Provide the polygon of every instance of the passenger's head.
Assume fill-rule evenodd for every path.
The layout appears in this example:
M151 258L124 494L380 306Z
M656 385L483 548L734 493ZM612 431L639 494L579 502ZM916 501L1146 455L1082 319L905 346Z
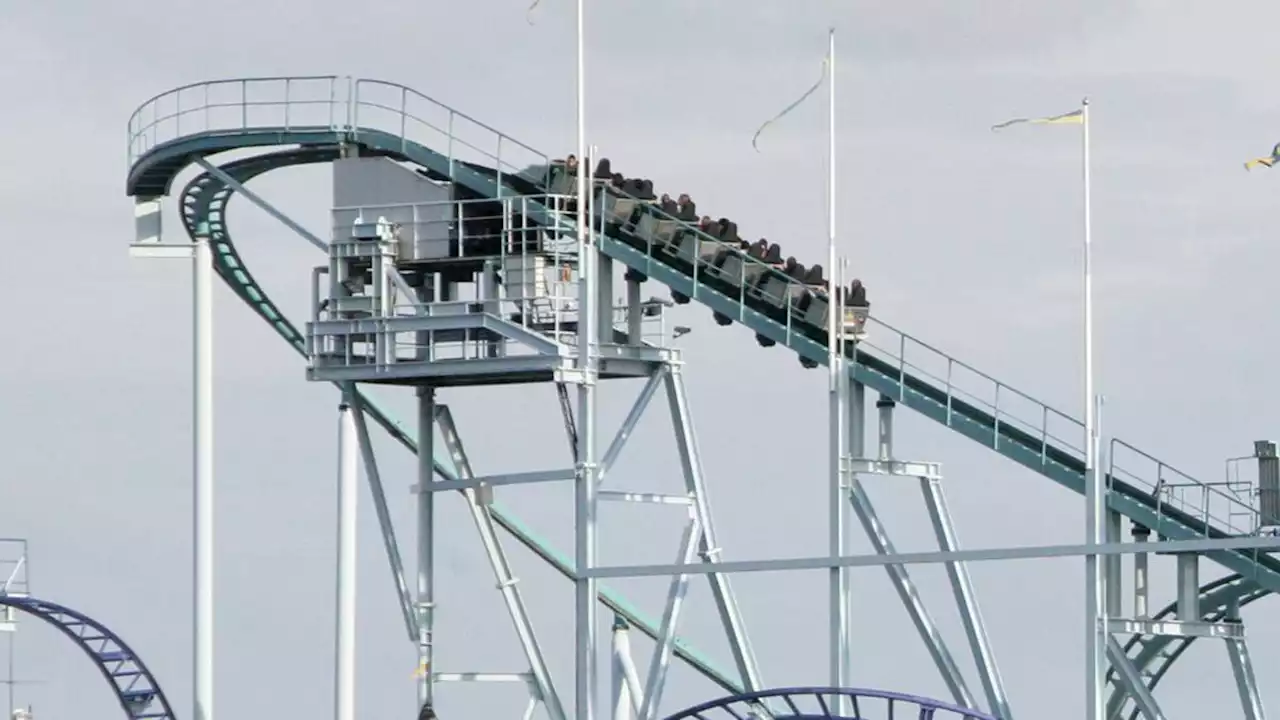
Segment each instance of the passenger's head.
M682 204L687 204L691 202L691 199L689 195L683 193L678 196L678 203Z
M578 160L575 154L570 154L566 159L565 164L567 169L572 170L576 170L578 167Z
M850 285L850 289L855 292L863 287L863 284L861 280L855 278Z
M661 196L660 201L663 204L671 203L672 199L668 193L665 193Z

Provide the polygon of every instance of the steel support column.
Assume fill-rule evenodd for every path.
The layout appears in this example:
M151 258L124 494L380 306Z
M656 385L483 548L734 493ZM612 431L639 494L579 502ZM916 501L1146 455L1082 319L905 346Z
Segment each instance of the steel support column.
M678 367L672 367L666 375L665 382L673 428L687 489L694 499L696 516L701 526L697 551L711 568L722 562L711 516L698 447L685 386ZM727 575L711 569L707 574L718 612L728 640L735 664L740 674L745 691L750 692L763 689L756 660Z
M359 484L359 444L349 396L345 396L339 408L337 494L336 624L335 631L335 720L355 720L356 624L357 590L357 524Z
M364 399L360 392L348 383L344 390L353 407L353 415L360 451L364 464L366 477L374 503L384 547L397 592L397 597L410 641L417 642L419 635L419 624L413 599L408 589L404 565L389 511L366 420Z
M689 573L680 573L672 578L662 620L660 635L653 652L639 713L639 720L655 720L659 708L672 655L681 611L689 582ZM697 546L697 539L701 534L701 527L695 514L692 511L680 544L678 562L687 565L693 562Z
M861 436L861 426L855 434L853 425L862 419L850 417L850 383L841 354L830 353L832 365L829 387L829 451L828 515L829 553L834 559L849 551L847 505L844 498L848 486L850 442L854 434ZM829 596L829 676L832 687L848 687L852 684L850 664L852 656L850 614L850 569L833 567L828 570ZM833 700L835 715L847 716L850 710L849 698L837 695Z
M518 585L498 536L487 505L483 503L479 492L469 488L463 492L471 514L522 648L529 665L536 696L542 700L551 720L565 720L566 716L561 700L556 690ZM442 442L457 469L459 479L468 480L474 478L473 469L449 409L442 405L436 407L435 418L440 430Z
M213 332L213 281L212 252L206 226L196 238L193 256L193 463L194 489L193 516L194 550L194 720L214 720L214 523Z
M419 661L418 700L420 706L434 705L434 589L434 493L429 490L434 480L434 433L435 397L433 387L420 387L418 393L417 441L418 445L417 542L417 579L418 657Z
M1012 716L1005 690L966 565L959 562L949 562L945 564L978 673L992 713L1003 720L1011 720ZM926 505L940 549L944 551L955 551L958 546L955 530L948 511L940 481L936 479L921 478L920 482Z
M1133 699L1139 710L1147 720L1165 720L1165 717L1139 670L1128 657L1119 641L1108 632L1107 637L1106 653L1122 684Z

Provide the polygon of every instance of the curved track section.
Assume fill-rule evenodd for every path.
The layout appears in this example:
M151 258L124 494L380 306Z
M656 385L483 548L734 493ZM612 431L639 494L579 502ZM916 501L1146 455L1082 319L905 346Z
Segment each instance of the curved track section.
M275 168L333 161L344 141L358 144L363 155L376 154L411 163L428 173L489 197L525 194L537 186L514 175L521 168L501 160L502 148L525 148L543 163L546 156L402 85L347 79L345 101L332 88L339 78L256 78L196 84L157 96L140 107L131 120L129 195L139 197L165 196L179 173L198 158L233 150L296 147L229 163L223 168L241 183ZM889 339L862 343L850 371L854 379L961 434L1078 493L1083 493L1083 452L1049 427L1052 417L1078 427L1081 423L878 321L872 331ZM756 332L758 338L782 345L819 365L827 361L825 341L772 318L756 299L717 287L698 269L691 273L656 257L628 228L613 226L599 240L603 253ZM256 283L236 250L226 224L226 205L234 190L207 172L189 183L182 193L183 220L192 239L208 238L214 249L216 271L227 285L298 352L305 355L305 338ZM1167 476L1181 473L1126 445L1146 467L1144 474L1111 468L1109 506L1168 538L1219 537L1239 533L1228 520L1230 513L1188 512L1158 493ZM1215 553L1209 556L1237 573L1201 588L1205 619L1221 619L1232 605L1245 605L1280 588L1280 559L1243 551ZM1190 644L1190 639L1146 638L1128 642L1127 651L1155 685ZM567 577L571 576L570 561L534 536L507 511L494 507L494 520ZM676 653L729 692L741 692L741 684L678 641ZM364 393L370 417L415 454L414 437ZM657 624L644 618L612 592L602 591L600 601L652 637ZM473 123L498 142L496 156L455 135L455 120ZM324 81L332 86L326 100L289 100L289 82ZM289 108L310 102L328 110L328 121L306 125L290 122ZM393 89L399 97L399 108L360 99L360 84ZM248 101L248 87L263 82L284 83L284 100ZM447 114L447 120L434 125L405 110L414 97ZM944 370L931 372L907 357L908 345L945 363ZM968 372L986 386L986 400L959 387L957 375ZM240 87L239 103L211 101L210 87ZM1021 398L1039 420L1019 420L1003 397ZM270 122L251 123L251 106L284 107ZM218 128L208 117L212 110L236 109L236 120ZM363 126L371 111L390 111L395 121L376 123L396 130ZM447 154L437 152L408 137L421 135L424 125ZM436 471L446 478L457 476L448 456L435 457ZM203 91L205 104L183 109L182 94ZM203 112L204 129L182 127L182 117ZM478 154L487 159L482 165L458 159L454 153ZM160 105L174 97L177 109L162 117ZM1112 708L1119 712L1125 697L1115 694ZM165 122L174 125L172 134L160 137ZM1234 503L1231 498L1214 497L1218 505ZM716 241L693 230L703 243Z
M1148 680L1148 687L1154 690L1176 661L1187 651L1197 637L1143 636L1131 638L1125 645L1125 652ZM1227 620L1231 613L1266 596L1268 592L1237 574L1218 579L1201 587L1199 597L1202 619L1207 622L1221 622ZM1107 717L1116 719L1122 715L1127 696L1121 689L1115 688L1108 702ZM1171 620L1176 617L1177 603L1172 603L1151 618L1155 620ZM1142 713L1134 706L1128 713L1129 720L1139 720ZM1108 683L1115 684L1114 672L1108 672Z
M704 703L669 716L666 720L765 720L770 718L778 720L856 720L860 718L928 718L936 720L995 720L992 716L973 710L921 697L883 691L847 688L804 687L774 689L730 696ZM836 698L845 698L852 711L852 716L837 715L833 709ZM773 708L786 708L787 714L778 714L777 710L763 712L764 705Z
M175 715L157 681L136 653L118 636L106 627L88 616L64 606L35 598L0 595L0 606L11 607L55 627L72 640L92 660L109 683L127 717L136 720L151 719L175 720Z

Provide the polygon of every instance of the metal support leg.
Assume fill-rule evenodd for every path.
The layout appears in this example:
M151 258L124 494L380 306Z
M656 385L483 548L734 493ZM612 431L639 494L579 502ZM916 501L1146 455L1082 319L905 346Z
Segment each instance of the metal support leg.
M654 720L659 708L672 655L680 613L688 587L689 577L688 573L681 573L672 578L667 601L664 611L659 639L653 653L638 720ZM696 537L701 534L700 523L692 513L681 541L678 562L686 566L694 561L696 547Z
M634 720L642 693L631 655L629 631L629 623L620 616L615 616L613 628L612 657L613 713L612 720Z
M193 521L194 543L194 720L213 720L214 694L214 492L213 391L213 283L212 252L206 226L195 240L193 259L193 465L194 484Z
M930 653L956 703L966 707L975 707L975 700L964 679L935 622L924 606L918 590L903 564L890 564L884 566L895 589ZM850 502L876 552L882 555L897 553L857 474L851 474L849 492ZM865 387L860 383L854 383L850 407L851 425L857 424L850 439L851 452L855 458L862 458L865 451L865 436L862 430L862 420L865 416ZM891 452L892 423L884 405L878 402L880 409L881 449ZM884 435L886 428L890 439L886 446Z
M718 563L720 550L714 533L696 438L692 424L687 395L682 376L677 368L671 368L666 375L666 387L674 432L688 492L694 497L696 516L702 529L699 535L698 550L704 562ZM727 575L713 571L708 577L719 614L745 691L750 692L764 689L761 683L757 663Z
M338 454L337 566L336 579L335 698L335 720L355 720L355 664L357 580L357 512L359 481L358 473L359 447L353 412L345 396L339 409Z
M417 427L418 457L418 491L417 500L418 530L417 546L418 556L417 589L418 648L419 667L418 700L420 706L434 705L434 654L433 649L434 609L434 493L428 491L434 480L434 427L435 405L434 388L422 387L418 389L418 423Z
M849 379L840 355L836 354L829 394L829 470L828 511L829 553L833 559L849 552L847 505L844 499L848 482L849 432L846 423L850 421L848 403ZM832 687L849 687L851 683L850 663L852 655L850 617L850 571L842 567L832 567L829 571L829 674ZM845 716L850 712L849 698L837 694L833 699L834 715Z
M1003 683L977 602L975 592L965 563L947 562L946 567L956 601L984 691L993 715L1002 720L1011 720L1012 715ZM920 478L921 486L930 518L941 550L951 552L959 547L939 479Z
M1265 713L1252 663L1245 639L1226 639L1226 645L1230 660L1234 677L1242 704L1245 720L1265 720Z
M1199 622L1201 618L1199 603L1199 555L1194 553L1184 553L1176 555L1177 569L1177 616L1179 620L1190 622Z
M963 676L936 623L926 609L918 590L904 566L900 564L885 565L886 571L908 613L927 647L955 702L966 707L975 707L975 699L964 680ZM897 553L860 482L855 479L850 489L850 500L877 554L890 555Z
M382 484L367 425L363 396L352 386L346 386L343 390L353 409L353 417L361 455L363 459L366 477L374 503L381 533L407 632L411 641L417 642L419 634L419 625L413 601L408 589L404 567Z
M1134 700L1139 710L1147 720L1165 720L1165 717L1140 672L1125 653L1123 647L1115 637L1108 633L1106 649L1107 655L1118 676L1120 682Z
M642 340L641 283L636 279L626 278L627 313L628 323L628 343L632 345L640 345Z
M1241 637L1226 639L1226 646L1241 702L1245 720L1265 720L1265 713L1246 640ZM1233 600L1228 607L1225 620L1240 623L1239 600Z
M1109 617L1120 617L1123 613L1123 557L1119 555L1112 555L1105 558L1104 570L1106 574L1106 593L1107 613ZM1123 542L1123 527L1124 517L1119 513L1109 509L1106 514L1106 543L1118 543Z
M1134 613L1136 618L1143 619L1149 617L1149 574L1148 569L1149 553L1142 552L1134 554ZM1131 533L1135 543L1146 543L1150 536L1150 529L1135 523L1132 528Z
M597 274L595 278L596 298L598 305L598 313L597 317L599 342L613 344L614 318L614 303L613 290L614 270L613 259L597 252Z
M580 374L578 390L578 446L574 497L575 565L575 717L579 720L596 720L597 636L597 581L586 574L596 564L597 532L596 398L597 366L595 358L599 342L597 312L603 310L596 301L597 250L586 218L591 218L584 163L577 189L579 266L578 369ZM581 122L582 104L579 105L579 158L586 155ZM582 5L579 1L578 21L581 32L583 19Z
M659 366L650 376L606 451L600 463L599 471L597 475L597 483L602 484L611 466L616 462L618 458L650 403L658 388L666 378L668 373L666 366Z
M566 716L561 700L555 688L522 597L504 550L501 545L488 508L476 490L466 489L464 493L470 511L513 624L529 665L536 697L541 698L551 720L565 720ZM454 462L459 479L469 480L475 477L469 460L448 407L438 405L435 414L444 446Z

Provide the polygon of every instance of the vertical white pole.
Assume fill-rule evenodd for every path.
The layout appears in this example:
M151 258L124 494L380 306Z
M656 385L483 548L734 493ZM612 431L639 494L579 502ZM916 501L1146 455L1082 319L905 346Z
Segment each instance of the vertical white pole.
M193 256L193 463L194 487L193 513L194 551L194 720L213 720L214 621L213 555L214 547L213 405L213 338L212 255L206 226L196 235Z
M631 694L627 676L627 665L630 661L629 629L625 621L615 618L612 640L612 679L614 704L612 716L613 720L635 720L635 714L633 710L634 700Z
M355 663L357 582L356 577L357 543L358 473L359 448L354 415L348 397L344 397L339 409L337 491L338 489L337 535L335 674L335 720L355 720Z
M829 279L828 308L830 472L829 505L829 553L833 558L844 554L847 534L847 511L845 458L848 448L846 379L840 326L843 316L837 294L840 280L836 248L836 117L835 70L835 32L830 28L827 59L829 105L828 112L828 275ZM830 681L833 686L846 686L849 681L849 616L848 589L849 570L833 566L829 571L830 655ZM835 696L836 715L848 714L847 697Z
M837 286L836 249L836 148L835 37L834 28L829 28L829 45L827 61L829 99L828 129L828 273L830 290L828 294L828 324L829 340L834 341L837 334L837 318L835 296ZM838 373L836 359L843 356L837 353L836 343L829 341L829 367L831 379L831 390L835 392Z
M1084 330L1084 396L1086 459L1085 467L1087 544L1098 545L1103 543L1105 495L1097 458L1098 445L1096 428L1093 349L1093 298L1092 275L1090 125L1089 100L1085 98L1082 110L1084 241L1083 256ZM1087 676L1086 680L1087 718L1091 720L1103 720L1106 659L1106 638L1105 579L1102 559L1096 554L1086 555L1087 632L1086 643Z
M419 627L418 645L419 661L418 698L420 706L434 705L434 622L435 614L434 591L434 544L435 536L434 493L429 491L434 480L434 426L436 399L434 387L422 386L417 389L418 402L417 439L418 448L417 461L419 491L417 497L417 607Z
M585 29L584 0L576 0L577 66L576 72L577 110L577 154L579 161L577 184L577 234L579 254L579 304L578 327L580 384L579 395L578 467L575 488L575 566L579 575L575 580L575 711L577 720L594 720L597 651L596 638L597 583L594 578L582 576L594 566L595 550L595 407L594 366L591 358L593 333L598 331L594 316L597 303L595 292L596 256L590 235L591 218L585 116Z

